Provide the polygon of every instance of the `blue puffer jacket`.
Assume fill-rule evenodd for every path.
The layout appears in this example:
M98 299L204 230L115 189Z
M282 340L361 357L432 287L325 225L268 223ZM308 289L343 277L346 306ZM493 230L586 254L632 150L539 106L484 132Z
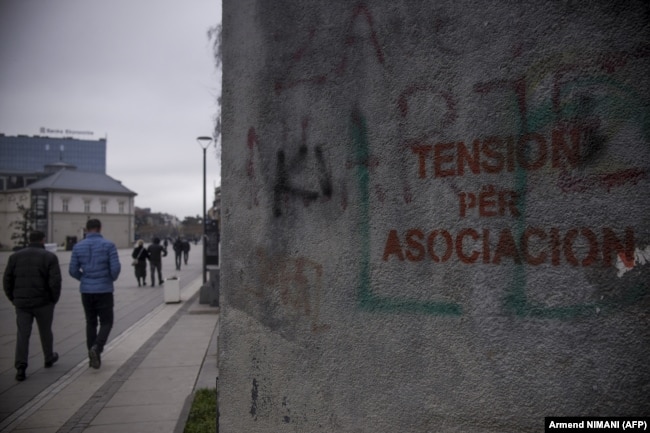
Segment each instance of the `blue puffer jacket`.
M69 267L69 274L74 278L80 281L80 293L105 293L114 291L113 283L119 276L121 268L117 251L115 244L107 240L99 233L88 233L85 239L74 246Z

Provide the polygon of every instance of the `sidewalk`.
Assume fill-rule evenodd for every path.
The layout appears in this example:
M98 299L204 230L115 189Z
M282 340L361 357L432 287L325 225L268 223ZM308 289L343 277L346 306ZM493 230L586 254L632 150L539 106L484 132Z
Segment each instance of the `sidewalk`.
M81 362L0 424L0 432L28 432L32 433L77 432L99 433L106 432L142 433L153 432L182 433L194 390L201 388L215 388L217 375L217 344L219 317L219 308L199 304L199 290L203 281L200 276L181 289L181 303L162 304L109 342L102 355L102 367L98 370L89 368L87 359Z

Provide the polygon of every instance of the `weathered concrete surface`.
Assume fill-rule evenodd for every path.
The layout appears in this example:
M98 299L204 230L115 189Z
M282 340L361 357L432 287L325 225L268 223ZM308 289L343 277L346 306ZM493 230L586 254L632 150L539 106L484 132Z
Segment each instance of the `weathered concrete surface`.
M649 6L644 2L513 1L349 2L224 0L223 213L219 403L221 432L310 432L541 431L544 415L650 415L650 329L649 325L650 237Z

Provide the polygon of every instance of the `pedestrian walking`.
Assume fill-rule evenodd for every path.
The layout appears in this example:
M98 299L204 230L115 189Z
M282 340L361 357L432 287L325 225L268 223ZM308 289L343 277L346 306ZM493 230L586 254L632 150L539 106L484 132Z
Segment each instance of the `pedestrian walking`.
M137 243L132 253L132 258L134 259L132 263L134 267L135 276L138 283L138 287L146 286L147 266L147 261L149 254L147 250L144 246L144 242L141 238Z
M167 249L162 246L158 237L153 238L153 244L149 245L148 249L150 265L151 275L151 286L155 286L155 275L157 271L159 285L163 285L162 270L161 272L162 264L162 257L167 257Z
M58 353L53 351L53 339L52 326L55 306L60 297L62 280L58 257L45 249L45 234L40 231L34 231L29 234L29 246L11 255L8 260L3 279L3 285L6 296L15 306L17 331L14 365L17 371L15 379L19 381L25 380L28 363L29 342L31 335L34 318L38 327L44 359L44 368L50 368L56 363L59 357Z
M183 239L181 243L185 265L189 264L188 263L189 254L190 248L190 244L188 240L184 238Z
M80 292L86 320L86 340L90 367L99 369L101 365L101 355L113 325L114 315L114 282L119 277L121 266L115 244L101 236L101 222L97 219L89 219L86 224L87 234L86 238L73 247L71 259L69 266L69 274L74 278L80 281Z
M182 253L183 251L182 246L182 242L180 238L177 238L173 244L173 248L175 255L175 260L176 270L180 270L181 269L182 257Z

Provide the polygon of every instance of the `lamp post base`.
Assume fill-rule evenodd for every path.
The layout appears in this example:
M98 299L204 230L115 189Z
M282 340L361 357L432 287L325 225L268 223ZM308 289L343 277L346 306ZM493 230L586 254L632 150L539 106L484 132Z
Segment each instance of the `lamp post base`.
M220 286L219 281L219 268L215 269L209 269L210 276L209 280L201 286L199 296L199 304L208 304L211 306L219 307Z

